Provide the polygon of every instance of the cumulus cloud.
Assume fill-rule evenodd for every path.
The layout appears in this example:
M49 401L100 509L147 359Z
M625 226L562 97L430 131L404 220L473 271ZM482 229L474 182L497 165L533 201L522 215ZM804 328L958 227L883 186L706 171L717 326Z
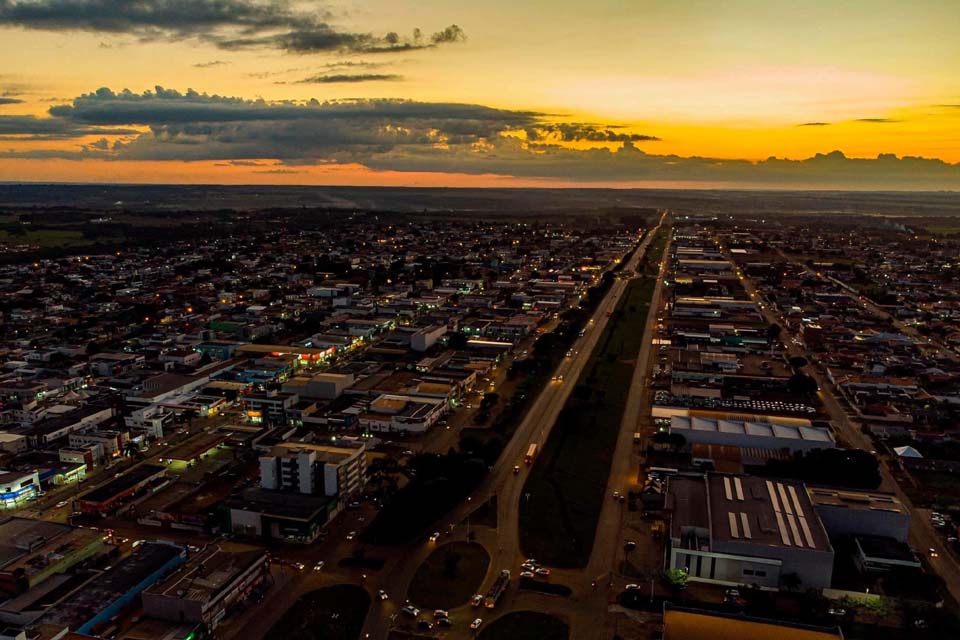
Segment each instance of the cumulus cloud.
M347 83L357 83L379 81L398 81L403 79L403 76L396 74L336 74L318 75L295 81L296 84L324 84Z
M960 165L939 160L883 154L871 159L849 158L837 151L801 160L770 158L759 162L649 153L639 146L658 147L657 136L635 133L614 125L557 122L555 116L535 112L499 109L474 104L434 103L397 100L359 100L288 102L253 100L160 88L141 93L101 89L50 109L50 117L0 116L0 136L78 137L83 136L113 136L112 141L101 140L69 151L43 149L0 152L0 157L135 160L211 160L234 166L264 167L264 171L303 171L304 165L357 163L375 170L444 172L561 179L583 182L663 181L809 188L960 189Z
M142 40L178 40L193 38L212 43L223 49L270 47L296 53L327 51L357 51L384 52L425 48L462 41L466 38L461 29L454 24L434 34L425 42L417 29L411 37L401 37L395 32L379 35L341 30L328 23L333 14L324 10L301 10L287 0L0 0L0 25L47 31L79 31L132 36Z

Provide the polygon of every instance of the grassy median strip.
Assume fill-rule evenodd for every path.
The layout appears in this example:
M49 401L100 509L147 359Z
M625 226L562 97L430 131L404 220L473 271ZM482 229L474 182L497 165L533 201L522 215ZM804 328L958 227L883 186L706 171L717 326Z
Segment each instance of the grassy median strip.
M527 480L520 502L520 543L525 553L549 565L563 567L583 567L591 552L611 464L636 362L644 336L645 323L656 283L656 274L644 275L628 284L611 319L535 463ZM651 265L657 265L662 254L665 238L655 238L649 249L648 260Z

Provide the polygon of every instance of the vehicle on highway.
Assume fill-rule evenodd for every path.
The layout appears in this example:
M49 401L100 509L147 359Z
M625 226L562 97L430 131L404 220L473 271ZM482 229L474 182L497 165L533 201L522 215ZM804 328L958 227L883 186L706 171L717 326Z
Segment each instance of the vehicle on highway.
M440 535L440 533L439 532L435 532L431 534L429 538L430 542L435 542L439 539Z
M402 608L401 611L403 614L413 618L417 618L421 612L415 607L409 605Z
M483 602L483 594L476 594L471 598L470 603L471 607L480 607Z
M441 609L436 609L434 612L434 618L447 618L449 617L449 613L445 610Z
M522 571L519 575L520 579L521 578L533 579L535 576L534 572L530 571Z
M470 627L471 630L478 630L483 623L483 620L480 618L476 618L471 622Z
M390 599L389 598L388 594L382 589L378 591L378 596L381 601L386 601L384 600Z
M933 558L937 558L939 555L937 551L933 548L930 548L928 551L930 557Z
M538 576L543 577L549 577L551 574L551 570L547 568L542 567L537 569L533 572Z
M351 531L346 535L346 540L353 540L356 536L357 532L355 531Z
M61 500L63 501L60 501L56 504L56 508L61 508L68 505L70 501L65 500Z
M296 569L301 571L305 569L305 565L301 562L295 562L290 566L292 566Z
M526 571L534 571L538 568L537 567L535 563L523 563L521 566L521 570Z
M568 350L566 353L566 357L569 358L573 356L573 352L572 350Z
M449 628L453 626L452 621L447 617L443 617L436 620L436 622L440 627Z
M625 586L625 590L630 591L639 589L639 585L638 584L630 583L632 584L628 584Z
M321 571L324 567L325 566L325 562L321 560L317 562L314 566L314 571Z
M519 465L515 465L513 468L513 474L516 475L520 473L520 467Z
M525 456L525 463L531 465L537 453L538 446L535 442L529 446Z

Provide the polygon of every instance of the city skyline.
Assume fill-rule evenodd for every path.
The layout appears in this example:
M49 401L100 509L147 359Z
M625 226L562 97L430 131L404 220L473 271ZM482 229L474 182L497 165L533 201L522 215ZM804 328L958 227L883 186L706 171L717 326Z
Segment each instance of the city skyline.
M414 3L378 1L324 2L138 0L2 0L0 6L0 181L42 181L454 186L593 186L944 190L960 188L960 48L950 31L960 18L960 6L949 2L808 4L737 2L719 8L707 3L532 2L517 6L498 1L469 6L438 0Z

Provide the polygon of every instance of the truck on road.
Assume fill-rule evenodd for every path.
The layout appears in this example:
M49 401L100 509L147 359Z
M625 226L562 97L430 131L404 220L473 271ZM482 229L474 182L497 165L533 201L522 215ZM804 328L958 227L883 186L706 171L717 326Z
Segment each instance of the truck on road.
M532 464L537 452L537 448L538 448L536 443L530 445L525 456L525 460L526 464Z
M487 593L484 600L484 606L491 609L494 608L507 590L510 580L510 570L504 569L490 588Z

